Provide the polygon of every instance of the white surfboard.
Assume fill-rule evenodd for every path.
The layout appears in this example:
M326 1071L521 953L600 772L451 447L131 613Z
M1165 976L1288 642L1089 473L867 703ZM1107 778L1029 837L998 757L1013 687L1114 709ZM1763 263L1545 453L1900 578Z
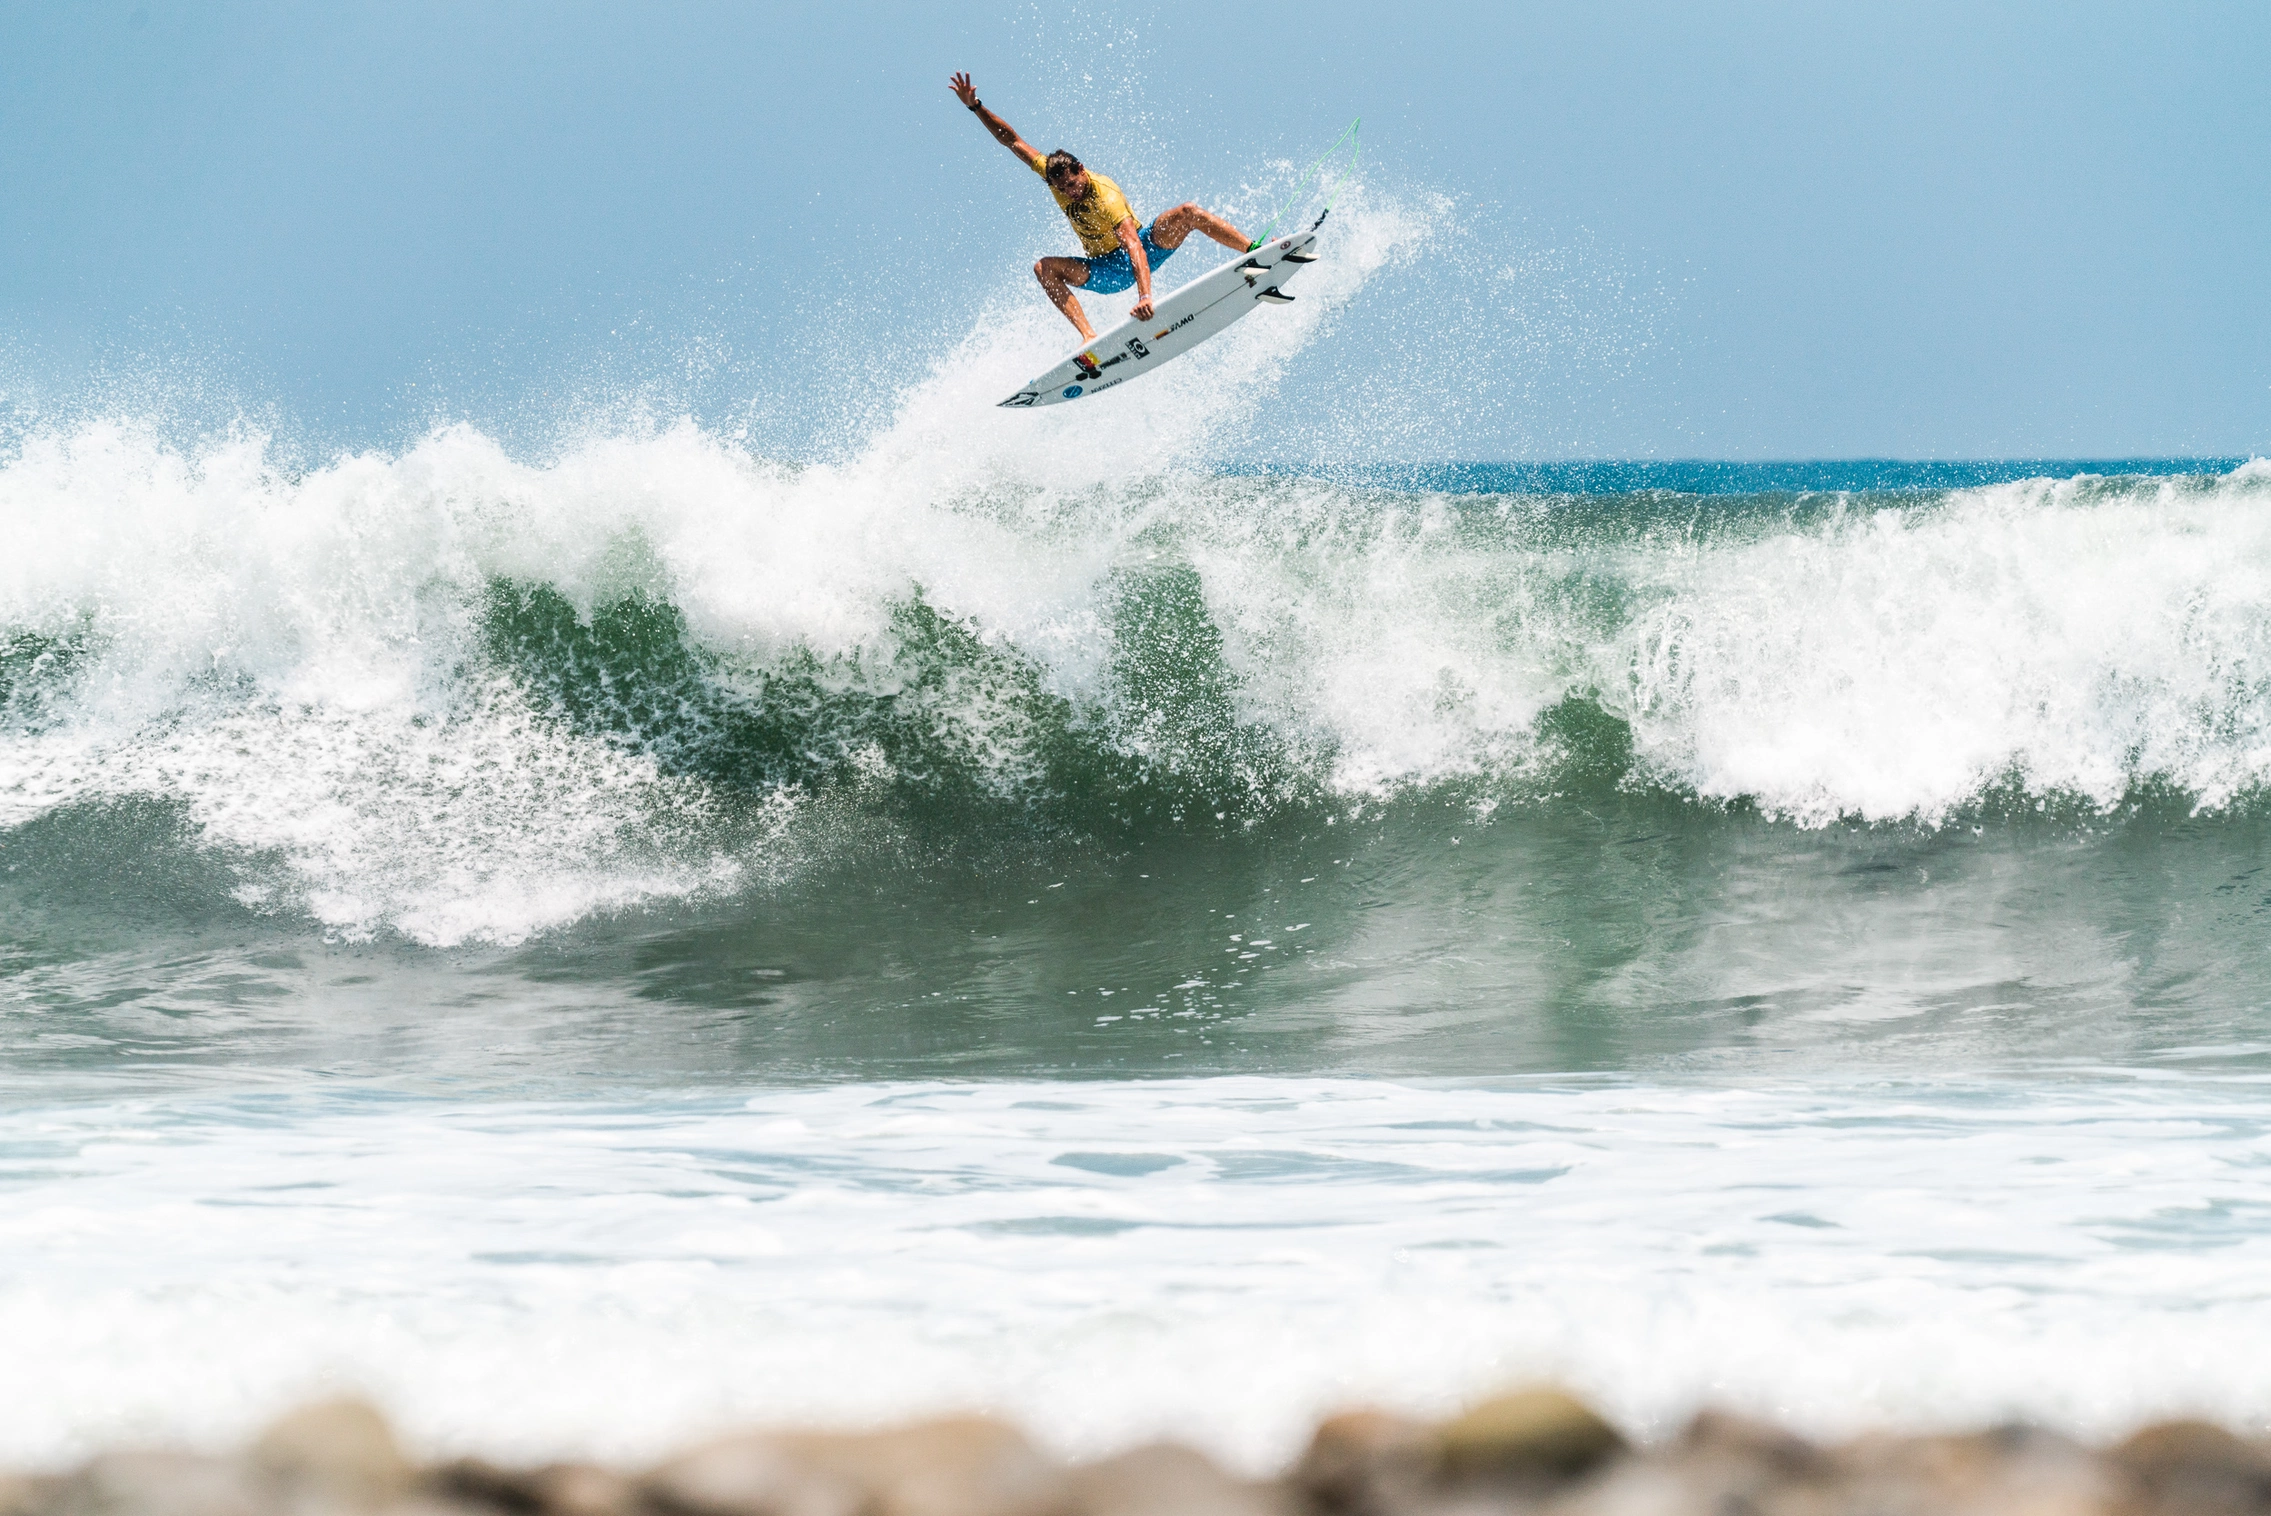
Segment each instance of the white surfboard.
M1183 355L1260 305L1291 301L1284 287L1307 263L1315 261L1316 227L1290 233L1201 276L1154 303L1154 317L1148 321L1125 320L999 404L1004 407L1027 408L1057 404L1107 391ZM1132 290L1089 298L1133 301Z

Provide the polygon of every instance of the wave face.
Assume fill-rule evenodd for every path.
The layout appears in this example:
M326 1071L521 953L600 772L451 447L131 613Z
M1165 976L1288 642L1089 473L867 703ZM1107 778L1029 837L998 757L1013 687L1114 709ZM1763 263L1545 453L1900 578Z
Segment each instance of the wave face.
M2208 814L2246 806L2271 774L2271 464L2200 476L2040 478L1941 490L1580 493L1398 487L1375 481L1159 470L1134 457L1115 417L1037 439L1026 416L945 423L941 383L857 459L789 467L689 424L590 440L529 463L471 427L292 473L255 437L184 449L112 422L31 435L0 468L0 513L14 549L0 565L0 826L122 801L173 806L253 908L306 913L342 935L510 941L589 914L769 881L866 825L950 848L963 839L1250 827L1440 792L1478 812L1620 789L1754 809L1769 821L1944 824L2000 803L2106 813L2153 792Z

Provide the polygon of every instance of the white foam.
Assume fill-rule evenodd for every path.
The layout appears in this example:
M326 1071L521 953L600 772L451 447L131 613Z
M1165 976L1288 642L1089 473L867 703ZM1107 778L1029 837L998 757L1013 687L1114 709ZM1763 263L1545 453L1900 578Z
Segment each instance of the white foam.
M2214 808L2271 779L2271 689L2257 672L2271 652L2271 497L2259 472L2240 469L2206 492L2176 480L2112 494L2085 480L2035 482L1963 492L1941 507L1855 512L1831 524L1708 552L1636 554L1625 560L1634 586L1657 602L1635 617L1600 663L1654 773L1710 797L1752 796L1773 812L1816 823L1841 815L1938 819L2011 770L2034 792L2065 792L2110 807L2139 779L2161 778Z
M344 1093L11 1111L0 1122L14 1165L0 1210L0 1319L14 1369L0 1393L0 1460L52 1463L121 1437L227 1442L297 1395L345 1386L376 1393L428 1448L636 1458L735 1420L860 1423L943 1408L993 1407L1080 1453L1181 1435L1258 1471L1286 1459L1318 1412L1365 1400L1433 1413L1515 1378L1565 1377L1638 1432L1661 1436L1700 1401L1734 1405L1831 1435L1881 1421L1938 1426L2020 1415L2096 1436L2175 1410L2256 1423L2271 1413L2271 1153L2258 1084L2178 1077L1715 1089L1613 1085L1472 1090L1319 1079L844 1087L640 1106L444 1105ZM1144 1161L1099 1174L1099 1154Z
M0 476L0 501L21 550L0 567L0 618L11 628L84 639L97 651L66 723L15 736L0 748L0 822L17 822L61 804L133 794L177 799L213 846L283 863L281 889L251 882L244 898L298 907L350 936L390 926L429 943L513 939L598 909L735 882L746 865L699 844L707 797L700 786L662 776L651 760L537 720L519 693L474 663L475 615L489 575L551 576L587 603L619 585L625 522L616 509L578 510L580 489L616 496L606 448L582 471L526 469L467 431L443 432L402 458L355 457L296 481L275 474L257 441L235 442L194 459L100 424L63 438L38 438ZM712 443L660 438L648 454L679 449L695 469L723 458ZM665 853L653 838L693 829L697 844Z

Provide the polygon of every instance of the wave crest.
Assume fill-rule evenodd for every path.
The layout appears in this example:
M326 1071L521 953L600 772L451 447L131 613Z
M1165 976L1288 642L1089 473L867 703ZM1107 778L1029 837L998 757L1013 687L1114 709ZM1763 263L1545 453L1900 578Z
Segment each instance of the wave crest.
M2217 478L2048 480L1907 497L1452 496L1298 479L1150 472L1064 482L997 457L990 484L959 465L942 479L900 440L846 466L784 467L685 423L524 463L470 427L293 475L248 437L185 452L111 424L31 438L0 470L0 509L19 548L0 567L0 826L86 803L158 799L181 806L202 845L235 858L244 903L303 912L350 936L391 930L430 943L514 939L590 913L782 877L821 829L860 809L950 848L957 836L1239 826L1448 787L1480 806L1634 787L1755 807L1773 819L1943 822L2002 790L2104 810L2153 785L2209 810L2241 803L2271 776L2271 472L2258 462Z

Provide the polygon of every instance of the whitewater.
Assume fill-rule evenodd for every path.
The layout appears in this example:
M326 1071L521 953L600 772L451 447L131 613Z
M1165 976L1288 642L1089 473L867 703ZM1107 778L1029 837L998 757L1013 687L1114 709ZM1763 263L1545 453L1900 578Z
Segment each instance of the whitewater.
M1565 726L1578 717L1629 751L1613 787L1747 807L1774 821L1943 824L2001 789L2103 815L2149 787L2209 814L2245 806L2271 773L2270 588L2271 468L2253 463L2210 477L2032 480L1919 500L1825 496L1567 498L1398 492L1311 479L1134 473L1070 479L906 458L897 435L855 465L790 467L753 457L687 423L525 464L471 428L448 427L396 457L363 455L290 476L248 438L189 456L110 423L27 441L0 474L15 551L0 569L10 736L0 759L0 821L134 797L173 806L206 846L237 859L248 905L305 913L347 935L509 943L605 910L776 878L800 813L841 789L892 791L915 807L947 786L1016 811L1079 799L1052 769L1063 744L1176 814L1247 822L1457 789L1474 807L1537 801L1568 783Z
M1143 384L1043 417L990 404L1061 346L1048 311L1005 307L940 354L898 410L823 457L770 454L745 430L668 416L586 418L537 449L457 418L402 444L308 459L248 422L196 434L114 408L15 418L0 464L0 1311L18 1372L0 1394L0 1457L50 1463L124 1437L222 1444L313 1389L372 1393L429 1447L636 1457L747 1417L855 1424L934 1408L997 1408L1084 1453L1171 1433L1266 1469L1322 1410L1366 1400L1431 1412L1515 1378L1559 1376L1646 1432L1717 1401L1821 1430L2019 1415L2094 1434L2169 1410L2271 1419L2265 918L2271 903L2271 463L2234 459L1991 466L1944 478L1877 463L1602 470L1349 463L1352 427L1426 446L1413 399L1359 394L1320 420L1309 464L1252 461L1292 366L1325 361L1346 312L1420 263L1430 214L1358 198L1300 293Z

